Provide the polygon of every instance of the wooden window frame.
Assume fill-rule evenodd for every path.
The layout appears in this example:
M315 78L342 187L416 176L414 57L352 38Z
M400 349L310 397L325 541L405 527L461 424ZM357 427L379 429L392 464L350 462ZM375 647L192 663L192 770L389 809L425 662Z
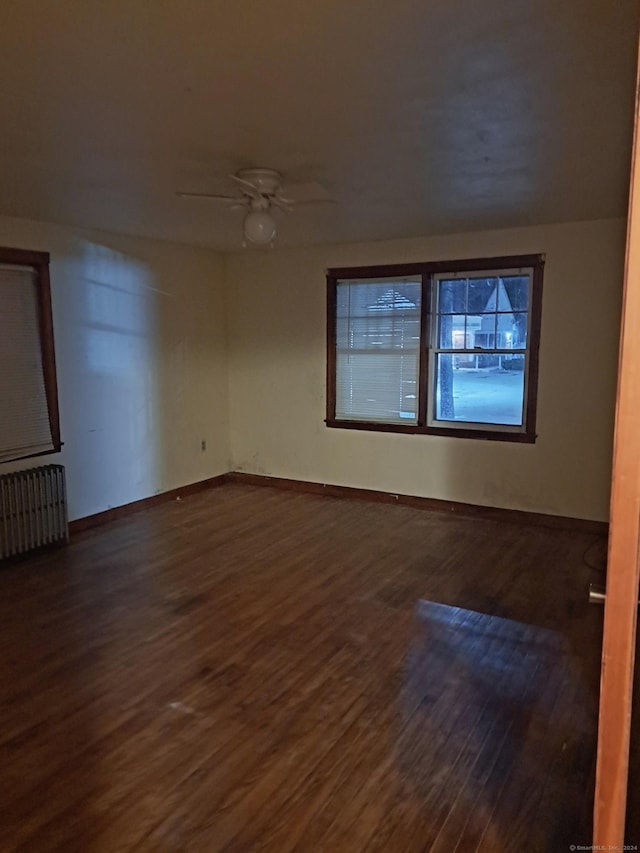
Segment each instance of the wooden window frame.
M545 256L541 254L522 255L385 265L331 268L327 270L327 402L325 423L328 427L394 433L435 435L464 438L525 443L536 443L537 391L539 367L539 354L542 308L542 291ZM510 270L524 267L533 269L527 353L526 398L524 430L520 431L496 428L485 429L476 427L428 425L427 403L431 365L430 329L432 317L432 301L433 275L438 274ZM421 276L422 282L420 335L421 339L418 386L418 415L416 424L403 424L341 419L336 418L336 327L337 289L339 281L404 276Z
M33 268L36 278L38 319L41 356L48 414L53 448L47 450L2 460L6 462L38 457L60 452L63 445L61 438L55 354L49 271L50 255L46 252L0 247L0 264Z

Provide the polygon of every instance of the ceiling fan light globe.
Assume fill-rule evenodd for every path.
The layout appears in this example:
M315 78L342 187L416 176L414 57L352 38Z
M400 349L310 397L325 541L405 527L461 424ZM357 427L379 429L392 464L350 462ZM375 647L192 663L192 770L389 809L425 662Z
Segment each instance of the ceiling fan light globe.
M256 245L267 245L271 243L275 237L276 233L276 222L268 211L250 211L247 215L244 221L244 235L247 241Z

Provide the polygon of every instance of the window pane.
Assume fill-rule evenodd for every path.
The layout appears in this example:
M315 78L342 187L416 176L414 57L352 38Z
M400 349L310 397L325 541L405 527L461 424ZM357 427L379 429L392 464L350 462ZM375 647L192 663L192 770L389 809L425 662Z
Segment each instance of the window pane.
M528 309L529 287L529 276L510 276L502 279L503 287L499 301L499 311L525 311Z
M513 425L523 425L524 388L524 356L520 354L514 355L479 354L467 355L438 354L436 368L435 409L435 419L469 423Z
M526 348L527 344L528 313L521 312L513 315L514 323L513 322L514 338L514 348Z
M466 292L467 284L466 279L453 279L451 280L440 280L439 284L438 305L438 313L461 313L466 311Z
M477 317L478 325L474 339L472 343L472 347L495 348L496 332L496 314L484 314Z
M447 314L439 316L440 336L440 347L448 349L451 348L463 349L467 346L466 339L467 332L466 327L466 316L458 314Z
M338 352L337 357L336 417L340 419L373 420L408 422L415 422L417 418L417 359L413 356L390 354L347 354Z
M400 423L417 421L417 396L420 342L420 318L421 284L420 280L390 280L386 281L364 282L339 282L337 290L336 343L336 419L369 420Z
M496 290L497 280L494 278L477 278L469 280L468 301L468 314L479 314L496 310Z

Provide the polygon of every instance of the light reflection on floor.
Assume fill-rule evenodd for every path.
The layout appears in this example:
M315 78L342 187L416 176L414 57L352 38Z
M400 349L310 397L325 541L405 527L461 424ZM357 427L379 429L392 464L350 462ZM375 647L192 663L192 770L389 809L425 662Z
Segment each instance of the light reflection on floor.
M396 750L397 763L412 792L422 803L434 833L432 842L459 832L460 849L508 850L513 849L563 849L562 844L589 842L588 814L568 813L565 803L580 802L580 795L568 797L566 792L587 774L594 744L582 694L581 674L561 633L494 616L420 600L414 610L414 628L400 697Z

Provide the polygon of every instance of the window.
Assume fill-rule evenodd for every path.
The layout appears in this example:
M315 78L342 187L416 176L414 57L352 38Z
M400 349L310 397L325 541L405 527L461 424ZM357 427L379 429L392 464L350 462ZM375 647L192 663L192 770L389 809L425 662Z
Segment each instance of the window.
M535 442L535 419L542 288L543 255L529 255L504 258L328 270L328 323L327 426L337 427L440 434L526 442Z
M0 248L0 404L0 461L19 459L59 451L61 447L58 410L49 280L49 257L46 253Z

